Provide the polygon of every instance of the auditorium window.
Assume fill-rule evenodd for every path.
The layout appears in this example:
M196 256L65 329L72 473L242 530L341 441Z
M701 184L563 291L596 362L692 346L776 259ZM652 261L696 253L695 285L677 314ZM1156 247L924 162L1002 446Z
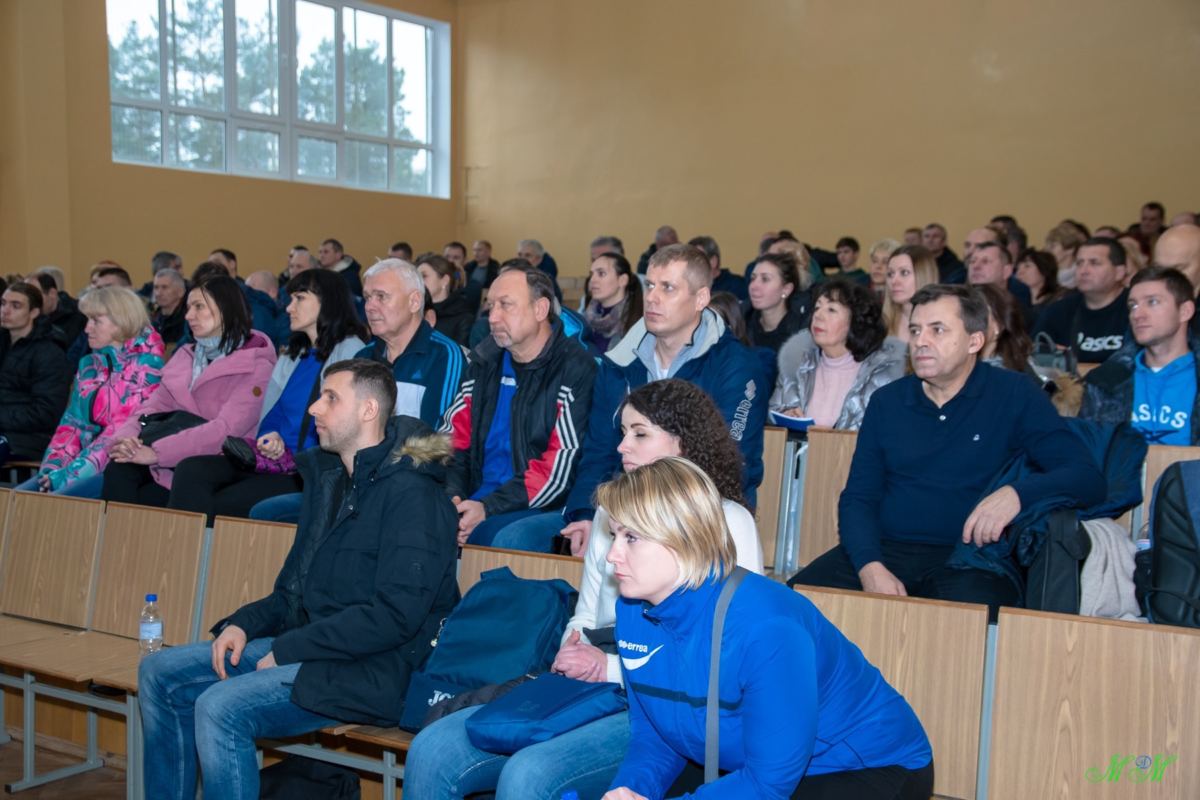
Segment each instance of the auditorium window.
M449 25L366 3L316 0L107 0L107 17L113 161L200 171L239 174L439 197L449 197Z

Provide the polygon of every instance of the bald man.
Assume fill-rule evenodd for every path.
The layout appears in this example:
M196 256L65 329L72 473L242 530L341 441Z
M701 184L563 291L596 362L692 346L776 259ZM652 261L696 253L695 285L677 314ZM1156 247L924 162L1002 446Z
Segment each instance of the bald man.
M1200 286L1200 226L1189 224L1183 224L1170 227L1164 231L1155 244L1153 254L1153 264L1163 267L1173 267L1180 270L1194 286ZM1200 315L1193 315L1190 325L1193 336L1200 336Z

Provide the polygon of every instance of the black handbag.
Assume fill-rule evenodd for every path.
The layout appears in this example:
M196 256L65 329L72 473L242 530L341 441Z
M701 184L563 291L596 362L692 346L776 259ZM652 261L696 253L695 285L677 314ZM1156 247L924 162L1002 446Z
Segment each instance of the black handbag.
M141 430L139 438L144 445L150 445L159 440L197 426L207 423L206 419L186 411L178 410L167 412L159 412L141 415L139 419Z

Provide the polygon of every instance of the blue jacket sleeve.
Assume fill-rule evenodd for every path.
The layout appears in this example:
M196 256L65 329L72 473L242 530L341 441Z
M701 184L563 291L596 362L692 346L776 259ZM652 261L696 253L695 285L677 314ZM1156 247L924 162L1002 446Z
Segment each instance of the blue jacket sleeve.
M630 746L610 788L626 787L651 800L661 800L683 769L685 759L674 751L662 738L646 716L636 691L629 691Z
M886 482L886 467L884 450L879 439L879 432L886 421L885 405L877 394L868 405L859 431L846 486L839 499L838 512L838 531L840 542L856 570L861 569L865 564L882 560L881 540L882 528L878 510L883 498Z
M701 800L723 798L790 798L806 771L813 752L817 731L818 707L815 646L809 633L786 620L776 620L759 627L748 642L739 676L742 693L743 765L688 796Z
M1026 475L1012 484L1024 509L1049 497L1071 498L1076 506L1086 507L1098 504L1104 500L1106 493L1106 479L1082 440L1071 431L1045 394L1031 385L1020 384L1025 400L1023 413L1017 415L1018 423L1013 432L1016 444L1026 452L1032 462L1040 471Z
M620 443L619 423L616 418L617 411L626 394L627 384L621 369L608 359L601 359L593 387L591 408L582 453L574 482L564 508L564 515L568 521L594 518L592 495L599 484L610 479L620 468L620 459L617 448Z
M735 342L724 349L724 356L718 363L720 386L710 393L724 417L729 423L731 436L737 442L745 460L744 487L747 499L751 505L756 507L756 490L762 481L764 470L762 459L764 429L766 422L768 403L772 389L768 383L760 360L748 349Z

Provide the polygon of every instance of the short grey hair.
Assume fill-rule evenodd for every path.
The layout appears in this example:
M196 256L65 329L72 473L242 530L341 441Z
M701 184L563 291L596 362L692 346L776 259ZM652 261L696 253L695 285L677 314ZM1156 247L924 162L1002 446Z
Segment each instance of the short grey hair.
M517 245L517 249L520 250L526 247L531 249L540 256L545 254L545 248L538 240L530 239L523 239L518 241Z
M176 270L172 268L164 268L155 273L155 277L165 277L173 283L181 287L186 288L186 281L182 275Z
M424 312L425 287L424 282L416 266L409 262L398 258L387 258L379 261L366 270L362 277L364 281L368 278L380 275L387 272L394 273L405 287L407 291L419 293L421 300L421 312Z
M614 252L623 256L625 253L621 239L615 236L607 235L601 235L592 240L590 244L589 249L604 247L606 252Z
M159 251L152 256L151 265L152 275L157 275L161 270L170 268L177 270L182 267L182 259L176 254L170 251Z

